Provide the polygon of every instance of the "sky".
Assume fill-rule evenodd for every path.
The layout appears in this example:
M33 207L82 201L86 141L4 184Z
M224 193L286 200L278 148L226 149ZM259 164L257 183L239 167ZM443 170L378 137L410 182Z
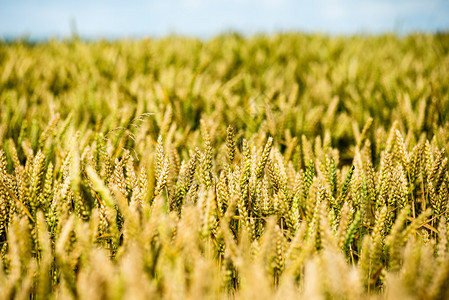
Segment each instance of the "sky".
M163 0L159 1L127 0L79 0L75 1L61 0L0 0L0 38L11 39L27 37L32 40L70 37L74 31L83 38L106 38L110 39L123 38L160 37L171 34L183 35L202 38L209 38L224 32L232 31L247 35L285 31L297 31L337 35L366 34L375 34L389 32L405 34L417 31L426 32L449 31L449 0L343 0L338 1L324 0Z

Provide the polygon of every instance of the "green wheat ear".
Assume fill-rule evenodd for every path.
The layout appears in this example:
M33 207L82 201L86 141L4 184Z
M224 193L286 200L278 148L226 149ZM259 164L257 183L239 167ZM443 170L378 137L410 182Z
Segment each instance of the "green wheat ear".
M228 125L227 132L226 143L227 153L227 157L229 165L232 166L234 161L235 155L235 142L234 131L233 127L229 126Z
M182 167L178 178L177 189L176 188L175 200L172 204L171 209L176 210L179 212L182 210L183 200L190 188L192 184L193 178L196 171L198 160L199 153L199 149L196 148L194 153L187 164L184 164L184 168Z
M269 137L265 145L261 155L257 164L256 170L255 171L256 179L258 179L262 178L264 169L271 151L272 146L273 142L273 138L271 137Z

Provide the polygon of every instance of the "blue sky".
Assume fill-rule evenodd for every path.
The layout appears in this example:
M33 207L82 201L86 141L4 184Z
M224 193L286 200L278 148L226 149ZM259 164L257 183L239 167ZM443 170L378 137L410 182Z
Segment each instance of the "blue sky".
M203 38L207 38L226 31L237 31L244 34L267 33L278 31L296 31L319 32L333 34L343 34L397 32L403 34L415 31L434 32L440 30L449 30L449 1L445 0L343 0L339 1L323 0L169 0L162 1L124 0L73 1L61 0L57 1L45 0L0 0L0 38L15 38L27 35L31 39L44 39L52 37L67 37L71 35L73 22L80 36L85 38L158 37L173 33Z

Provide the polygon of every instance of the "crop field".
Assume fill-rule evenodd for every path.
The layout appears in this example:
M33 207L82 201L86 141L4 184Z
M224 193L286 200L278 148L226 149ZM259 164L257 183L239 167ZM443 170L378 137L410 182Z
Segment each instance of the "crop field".
M228 33L206 41L173 36L160 39L105 41L84 41L77 38L34 43L24 41L0 42L0 299L449 299L449 166L449 34L430 34L335 37L289 33L246 37Z

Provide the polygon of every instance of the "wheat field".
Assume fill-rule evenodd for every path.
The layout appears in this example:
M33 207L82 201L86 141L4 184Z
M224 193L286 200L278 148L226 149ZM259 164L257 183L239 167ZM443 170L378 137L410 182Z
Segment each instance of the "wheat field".
M0 42L0 299L386 299L449 299L449 248L448 241L449 195L448 150L449 140L449 34L430 34L335 37L290 33L246 37L228 33L206 41L173 36L160 39L105 41L85 41L75 38L37 43L22 41Z

